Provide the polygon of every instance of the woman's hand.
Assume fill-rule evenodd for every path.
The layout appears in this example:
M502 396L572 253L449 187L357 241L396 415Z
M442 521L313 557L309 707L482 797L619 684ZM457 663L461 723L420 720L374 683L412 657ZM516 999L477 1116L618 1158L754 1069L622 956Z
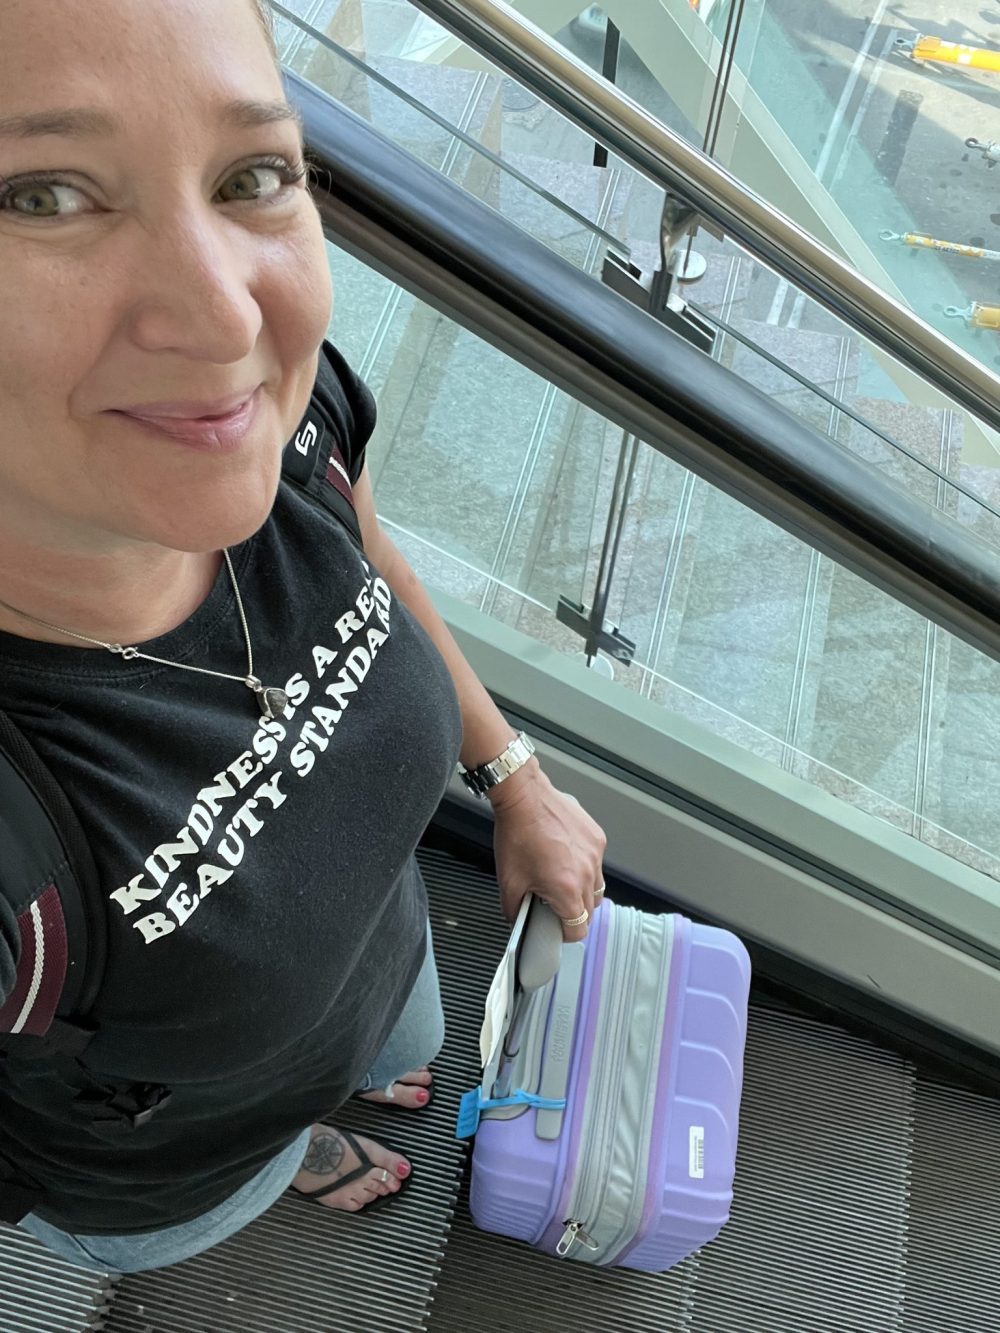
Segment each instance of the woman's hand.
M590 917L603 899L598 892L603 884L602 862L607 840L601 828L572 797L557 791L535 762L499 785L491 795L495 813L494 852L504 916L513 921L523 898L529 891L544 899L564 922L587 913ZM568 941L582 940L587 935L587 923L574 927L563 925L564 938Z

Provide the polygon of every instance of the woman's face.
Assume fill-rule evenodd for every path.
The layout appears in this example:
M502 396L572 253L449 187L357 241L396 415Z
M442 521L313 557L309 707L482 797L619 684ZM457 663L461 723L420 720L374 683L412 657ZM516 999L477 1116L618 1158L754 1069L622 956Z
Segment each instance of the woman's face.
M321 225L298 171L303 149L297 122L281 115L282 86L251 0L0 0L0 542L13 536L32 546L101 557L145 542L189 552L210 550L244 539L266 519L277 486L281 449L305 411L331 306ZM192 416L256 392L246 430L194 447L126 413Z

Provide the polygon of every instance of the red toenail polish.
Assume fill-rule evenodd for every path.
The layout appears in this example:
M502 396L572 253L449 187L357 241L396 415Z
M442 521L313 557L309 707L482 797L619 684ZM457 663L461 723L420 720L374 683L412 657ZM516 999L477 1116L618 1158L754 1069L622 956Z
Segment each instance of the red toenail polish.
M422 1104L428 1101L429 1094L426 1091L422 1090L417 1092L416 1097L417 1101Z
M401 1177L406 1177L410 1171L410 1167L408 1163L402 1162L397 1166L397 1174Z

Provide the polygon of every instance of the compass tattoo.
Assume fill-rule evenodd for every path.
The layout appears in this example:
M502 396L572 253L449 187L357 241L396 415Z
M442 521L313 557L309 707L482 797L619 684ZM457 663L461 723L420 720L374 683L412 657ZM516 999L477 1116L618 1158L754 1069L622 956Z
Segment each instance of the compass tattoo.
M345 1141L335 1130L313 1136L300 1168L318 1175L329 1174L338 1170L343 1162L345 1151Z

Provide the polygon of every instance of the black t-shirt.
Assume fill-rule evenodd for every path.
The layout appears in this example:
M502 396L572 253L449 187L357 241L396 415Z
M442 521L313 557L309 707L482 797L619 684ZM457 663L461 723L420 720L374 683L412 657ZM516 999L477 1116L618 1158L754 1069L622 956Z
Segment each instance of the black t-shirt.
M49 1191L41 1218L82 1235L143 1232L187 1221L223 1202L314 1120L327 1114L357 1087L403 1007L424 955L426 900L413 852L441 797L460 750L461 722L451 677L433 644L333 518L283 483L265 527L231 553L250 628L256 675L290 694L289 716L281 722L261 719L254 695L240 682L0 633L3 703L65 790L89 838L98 868L110 942L106 976L93 1014L99 1032L78 1064L10 1056L0 1060L0 1156ZM141 647L151 655L243 675L246 644L225 566L207 599L181 627ZM72 1104L79 1093L135 1082L168 1085L173 1098L139 1129L82 1119ZM342 441L352 480L361 473L364 440ZM14 943L0 921L0 978L10 974Z

